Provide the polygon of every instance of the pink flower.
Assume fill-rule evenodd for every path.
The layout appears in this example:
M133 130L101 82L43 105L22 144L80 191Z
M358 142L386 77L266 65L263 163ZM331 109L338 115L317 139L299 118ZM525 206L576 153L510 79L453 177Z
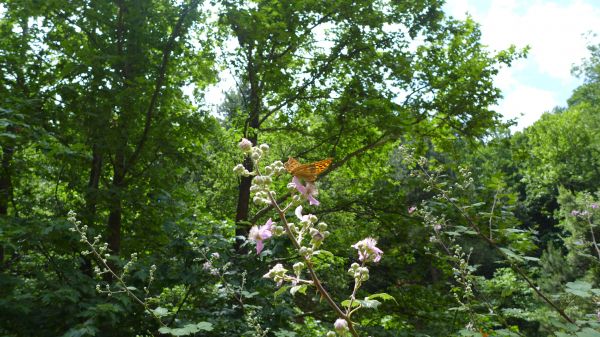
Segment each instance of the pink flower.
M418 208L415 206L413 206L409 208L408 211L409 214L411 214Z
M372 238L368 237L351 246L358 250L359 260L365 262L380 262L383 251L377 247L376 248L377 241Z
M295 214L297 218L301 221L304 221L312 223L316 223L317 219L317 217L312 214L303 215L302 212L303 208L300 204L295 210Z
M258 227L256 225L251 228L249 235L249 239L256 241L256 246L257 254L261 254L260 253L264 247L263 241L271 237L272 235L272 226L274 222L269 218L265 225Z
M314 182L306 182L306 186L302 185L300 179L295 176L294 176L292 180L292 181L299 193L303 195L304 197L308 199L310 205L314 205L318 206L320 203L315 197L318 193L318 191Z

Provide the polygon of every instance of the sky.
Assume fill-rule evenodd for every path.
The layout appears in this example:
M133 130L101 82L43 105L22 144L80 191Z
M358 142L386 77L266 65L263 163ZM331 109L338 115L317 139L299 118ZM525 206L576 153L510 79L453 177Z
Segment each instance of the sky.
M482 33L482 42L490 50L502 50L513 44L518 47L530 46L530 50L527 58L518 60L509 68L503 68L495 80L495 84L502 90L504 97L495 108L499 112L507 119L517 118L518 124L512 130L519 130L532 124L545 112L557 106L566 106L566 102L573 90L583 82L571 74L571 68L588 56L587 44L600 42L600 38L591 36L590 32L600 34L600 0L447 0L444 7L446 14L463 20L468 13L480 26Z

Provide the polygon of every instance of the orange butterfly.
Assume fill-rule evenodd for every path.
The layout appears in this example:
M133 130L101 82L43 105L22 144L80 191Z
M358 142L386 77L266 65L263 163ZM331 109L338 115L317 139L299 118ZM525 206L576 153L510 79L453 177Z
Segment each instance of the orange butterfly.
M308 182L314 182L319 174L323 172L332 163L332 158L329 158L311 163L305 164L300 164L295 158L289 157L288 161L284 165L287 171L294 176L302 179Z

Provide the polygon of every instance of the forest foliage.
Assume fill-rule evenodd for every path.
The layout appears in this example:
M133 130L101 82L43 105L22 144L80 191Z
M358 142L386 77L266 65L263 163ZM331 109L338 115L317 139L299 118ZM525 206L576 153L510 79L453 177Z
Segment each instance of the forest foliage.
M320 336L346 333L338 321L347 318L352 336L600 336L600 46L589 46L589 57L573 70L583 81L564 107L557 108L523 131L513 133L492 106L502 97L493 76L528 52L514 47L492 52L482 43L479 27L472 19L460 20L444 15L441 0L382 1L346 0L102 1L66 0L2 1L0 8L0 336ZM307 254L284 236L271 238L269 219L293 218L299 204L298 221L310 212L328 225L313 224L311 243L321 250L306 261L332 299L350 308L361 307L350 319L335 311L314 283L286 285L265 278L279 264L290 270ZM236 83L218 107L210 106L207 91L226 72ZM310 174L283 165L291 156L304 164L330 158L313 186ZM357 243L370 236L383 253L370 258L367 273L352 264L364 258ZM307 180L303 196L317 198L319 205L300 197L289 173ZM257 188L256 170L278 171L263 189ZM244 141L261 149L262 163L256 160ZM273 202L295 206L279 213ZM344 300L356 292L356 303Z

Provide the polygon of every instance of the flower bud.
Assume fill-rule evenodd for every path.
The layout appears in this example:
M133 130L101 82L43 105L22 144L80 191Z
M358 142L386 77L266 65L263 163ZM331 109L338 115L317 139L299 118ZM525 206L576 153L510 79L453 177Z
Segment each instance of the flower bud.
M320 246L321 243L324 239L324 237L321 233L317 231L316 234L312 235L312 240L316 247Z
M293 269L296 274L299 274L305 267L304 263L302 262L298 262L293 265Z
M266 144L261 144L259 147L262 151L266 153L267 152L269 151L269 146Z
M327 332L326 337L336 337L336 333L332 331L328 331L330 332Z
M273 233L275 236L279 236L284 234L284 230L285 231L283 226L274 226L273 229Z
M334 324L334 329L339 333L345 333L348 329L348 324L346 320L340 318L336 320Z
M245 170L244 166L242 164L238 164L233 168L233 172L238 175L242 175Z
M243 139L238 143L238 147L244 152L250 152L252 148L252 142L245 138L241 138Z

